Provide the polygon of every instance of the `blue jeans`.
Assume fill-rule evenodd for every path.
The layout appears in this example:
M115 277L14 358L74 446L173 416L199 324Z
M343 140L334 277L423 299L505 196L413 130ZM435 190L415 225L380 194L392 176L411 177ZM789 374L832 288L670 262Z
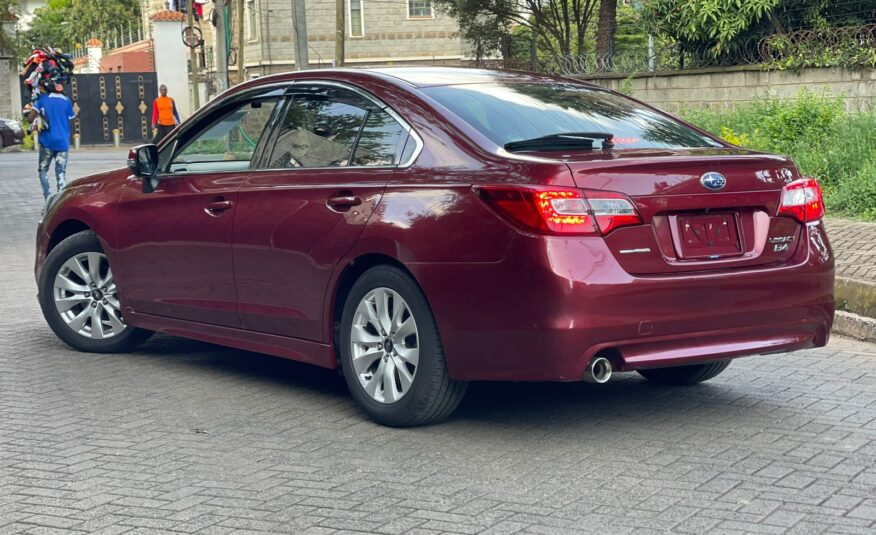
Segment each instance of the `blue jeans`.
M68 158L68 151L56 151L41 146L39 153L38 173L43 192L44 198L48 198L50 191L50 186L48 178L49 168L53 159L55 160L55 171L58 193L62 190L66 183L66 170Z

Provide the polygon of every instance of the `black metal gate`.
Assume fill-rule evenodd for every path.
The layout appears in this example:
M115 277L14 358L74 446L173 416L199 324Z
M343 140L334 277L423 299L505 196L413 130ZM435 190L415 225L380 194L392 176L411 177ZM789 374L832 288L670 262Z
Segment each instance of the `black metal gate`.
M71 125L71 143L73 135L80 134L80 144L98 144L113 143L113 131L118 129L122 143L139 143L148 142L152 140L151 124L152 102L157 96L156 72L148 73L121 73L77 74L71 77L70 83L65 85L64 93L72 100L74 110L78 114ZM27 100L27 91L22 90L23 105Z

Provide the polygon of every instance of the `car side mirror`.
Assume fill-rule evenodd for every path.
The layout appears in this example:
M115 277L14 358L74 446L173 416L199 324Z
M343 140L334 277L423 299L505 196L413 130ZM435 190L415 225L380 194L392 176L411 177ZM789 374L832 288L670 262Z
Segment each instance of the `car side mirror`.
M151 193L154 189L153 181L158 169L158 150L156 144L144 144L136 147L130 150L127 162L128 167L134 175L142 179L143 183L142 190L145 193Z

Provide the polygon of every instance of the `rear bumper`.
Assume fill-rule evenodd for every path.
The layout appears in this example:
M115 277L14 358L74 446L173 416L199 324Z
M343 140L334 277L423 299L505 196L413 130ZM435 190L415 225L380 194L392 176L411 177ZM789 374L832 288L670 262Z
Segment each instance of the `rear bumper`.
M651 277L631 276L619 266L601 238L554 238L519 236L506 260L493 264L422 264L410 266L430 301L439 326L451 375L459 380L539 380L568 381L581 380L591 359L599 353L608 355L616 368L627 370L697 363L720 359L817 347L827 344L834 311L834 262L821 224L808 227L809 241L787 265L732 271L692 273Z

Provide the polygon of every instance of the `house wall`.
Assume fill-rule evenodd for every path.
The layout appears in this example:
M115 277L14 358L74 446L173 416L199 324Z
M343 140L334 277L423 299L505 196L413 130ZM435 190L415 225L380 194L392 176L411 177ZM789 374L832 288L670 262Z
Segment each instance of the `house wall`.
M463 45L457 22L450 17L436 12L431 19L408 19L406 1L363 0L364 36L350 37L349 19L347 15L345 62L349 65L429 63L446 64L458 64L463 56ZM247 41L245 51L248 72L261 72L265 73L287 71L294 68L295 59L291 1L287 0L258 0L255 4L258 10L260 29L258 38ZM307 0L307 18L310 68L330 66L334 60L335 38L335 0ZM247 16L246 35L250 35Z

